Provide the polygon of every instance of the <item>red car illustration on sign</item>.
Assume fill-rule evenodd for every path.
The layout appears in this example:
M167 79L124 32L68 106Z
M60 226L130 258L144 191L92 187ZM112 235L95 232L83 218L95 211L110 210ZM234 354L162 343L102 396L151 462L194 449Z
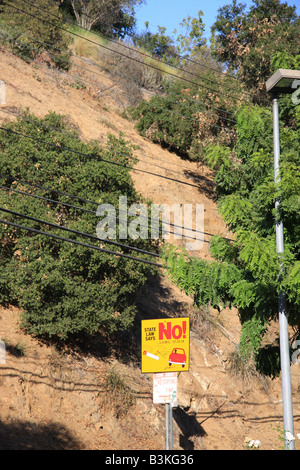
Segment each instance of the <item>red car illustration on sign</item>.
M169 357L169 366L171 366L171 364L181 364L183 368L186 364L186 357L185 350L181 348L174 348L171 353Z

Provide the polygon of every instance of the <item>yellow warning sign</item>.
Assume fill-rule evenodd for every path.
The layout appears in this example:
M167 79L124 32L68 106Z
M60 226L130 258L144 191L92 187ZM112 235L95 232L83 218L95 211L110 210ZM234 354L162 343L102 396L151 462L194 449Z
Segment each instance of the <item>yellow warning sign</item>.
M143 320L141 325L142 365L142 373L184 372L189 370L190 321L188 317L182 318L160 319L147 320Z

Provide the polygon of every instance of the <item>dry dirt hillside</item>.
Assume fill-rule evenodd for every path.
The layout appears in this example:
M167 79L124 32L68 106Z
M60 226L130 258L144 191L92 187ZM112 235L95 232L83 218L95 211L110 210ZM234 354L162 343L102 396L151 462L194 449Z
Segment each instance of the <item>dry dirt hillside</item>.
M20 330L18 310L0 308L0 337L7 342L6 364L0 365L0 449L50 449L163 450L165 435L165 410L163 405L154 405L152 399L152 376L141 374L138 359L128 357L125 344L119 351L112 344L108 352L99 344L91 344L90 349L59 350L26 335ZM191 298L182 293L161 273L160 280L151 280L139 297L139 319L171 315L189 315L195 320L191 335L191 358L190 371L179 375L179 406L174 412L174 450L240 450L245 449L245 437L261 441L261 450L281 449L282 421L281 383L279 379L272 381L252 375L250 380L245 382L229 373L228 358L239 340L240 329L237 311L207 312L203 317L194 311ZM6 83L6 105L0 107L0 121L14 118L14 114L27 107L39 117L51 111L66 115L79 130L83 139L95 139L104 143L108 133L123 132L126 138L139 147L137 154L140 159L136 167L149 173L133 172L132 176L138 190L156 203L199 203L205 206L205 232L227 236L228 232L212 198L212 178L209 169L184 160L138 135L131 122L120 116L130 101L107 76L97 77L98 88L93 85L78 86L70 74L81 73L81 78L93 83L96 79L92 73L73 67L68 76L34 64L27 64L3 49L0 53L0 79ZM292 367L295 433L300 433L300 364ZM151 173L157 173L175 179L190 183L185 186L171 179L161 179ZM209 258L208 245L204 242L204 248L196 255ZM106 94L102 92L112 86Z

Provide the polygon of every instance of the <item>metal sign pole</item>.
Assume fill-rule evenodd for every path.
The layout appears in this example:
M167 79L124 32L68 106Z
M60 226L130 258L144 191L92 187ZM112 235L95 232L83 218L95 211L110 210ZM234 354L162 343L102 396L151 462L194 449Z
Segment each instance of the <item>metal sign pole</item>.
M170 427L170 450L173 450L173 410L172 403L169 403L169 409Z
M166 450L173 450L173 411L172 404L170 403L166 403L166 430Z
M167 402L165 406L166 414L166 421L165 419L166 425L166 450L169 450L169 405Z
M153 373L153 403L161 404L165 404L165 426L166 430L165 443L166 450L173 450L173 406L177 406L177 380L178 372L184 372L189 370L190 332L190 321L189 317L179 317L181 318L160 319L142 320L141 325L141 360L141 366L142 373Z

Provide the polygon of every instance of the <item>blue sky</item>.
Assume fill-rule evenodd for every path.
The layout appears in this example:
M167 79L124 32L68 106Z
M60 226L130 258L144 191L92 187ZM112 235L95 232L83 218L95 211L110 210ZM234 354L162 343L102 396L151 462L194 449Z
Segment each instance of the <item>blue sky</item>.
M166 34L171 36L174 29L179 27L181 20L189 15L194 18L199 10L203 10L203 21L206 25L205 32L205 37L210 38L210 29L216 18L218 9L223 6L231 3L231 0L146 0L146 3L136 8L137 28L139 32L145 30L144 22L149 20L149 28L152 33L157 32L157 26L163 26L167 28ZM289 5L297 7L297 12L300 16L300 0L285 0ZM252 0L241 0L242 3L246 3L247 6L252 5Z

